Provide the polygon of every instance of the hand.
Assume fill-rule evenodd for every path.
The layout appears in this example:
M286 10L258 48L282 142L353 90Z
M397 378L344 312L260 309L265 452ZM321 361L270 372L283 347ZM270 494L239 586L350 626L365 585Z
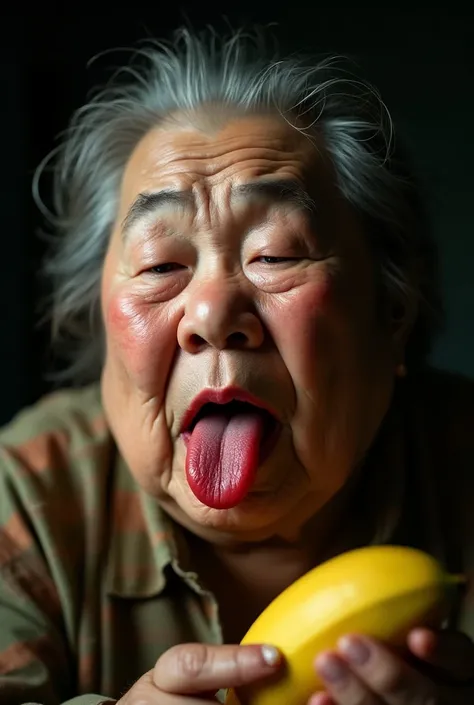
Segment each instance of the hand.
M158 659L154 668L142 676L118 702L117 705L196 705L216 704L215 692L223 688L234 688L248 685L270 676L277 672L282 663L279 652L273 646L243 646L231 645L217 646L194 643L179 645L171 648Z
M410 663L377 641L365 637L347 636L340 641L337 650L320 654L316 660L315 668L327 687L326 692L314 694L308 705L474 705L474 644L465 634L451 632L435 632L425 629L415 629L409 635L407 641Z

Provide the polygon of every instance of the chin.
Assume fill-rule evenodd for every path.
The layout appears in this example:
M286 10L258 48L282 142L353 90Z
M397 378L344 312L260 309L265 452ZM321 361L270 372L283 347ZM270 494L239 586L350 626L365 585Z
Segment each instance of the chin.
M274 491L270 492L260 491L251 492L237 506L227 509L216 509L208 507L197 500L187 487L176 497L170 510L175 519L197 533L208 535L210 531L216 539L216 532L221 533L223 539L230 536L251 541L260 541L271 537L289 514L295 509L295 504L290 502L287 494L284 498Z

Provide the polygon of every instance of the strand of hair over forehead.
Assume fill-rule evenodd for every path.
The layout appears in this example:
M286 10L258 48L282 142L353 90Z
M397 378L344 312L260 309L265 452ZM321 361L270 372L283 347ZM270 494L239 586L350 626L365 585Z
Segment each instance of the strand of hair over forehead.
M283 60L268 57L268 33L258 29L251 32L237 31L222 40L211 28L200 35L182 28L171 42L146 41L133 51L133 61L115 71L108 84L94 92L89 101L76 112L58 147L39 167L33 184L35 200L56 232L50 257L46 260L45 273L52 278L54 289L50 306L54 337L59 343L63 334L68 342L71 364L67 371L71 378L97 377L103 353L99 307L99 290L103 257L116 215L121 177L127 160L139 140L172 111L188 113L208 103L219 103L239 111L267 110L277 112L294 127L310 137L315 125L323 132L326 145L334 161L341 191L360 211L391 225L393 237L403 240L404 200L397 191L399 177L383 167L391 155L393 144L392 123L387 109L375 88L357 79L343 67L344 57L327 57L320 61L291 56ZM399 295L406 296L409 288L407 278L394 260L388 260L382 265L387 282ZM53 214L46 209L39 196L39 178L50 162L54 160Z

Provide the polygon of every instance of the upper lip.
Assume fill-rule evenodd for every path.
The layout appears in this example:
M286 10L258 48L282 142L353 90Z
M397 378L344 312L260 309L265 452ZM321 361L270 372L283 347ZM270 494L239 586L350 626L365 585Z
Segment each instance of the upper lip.
M182 420L180 428L180 434L189 430L194 420L204 405L210 403L221 405L236 401L245 402L251 404L264 410L271 414L274 418L278 418L278 414L269 404L242 388L234 386L219 389L215 388L204 389L195 396L185 413Z

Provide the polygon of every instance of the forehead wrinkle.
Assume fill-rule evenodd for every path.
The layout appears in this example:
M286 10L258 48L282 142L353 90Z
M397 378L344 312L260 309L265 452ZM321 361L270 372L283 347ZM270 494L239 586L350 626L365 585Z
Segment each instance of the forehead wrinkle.
M242 145L242 134L219 135L210 139L195 130L183 131L168 135L163 129L158 129L148 136L150 140L154 136L164 139L153 167L149 166L151 175L166 175L171 177L181 174L185 175L192 173L207 178L219 177L221 173L228 170L233 173L235 167L241 168L242 164L247 164L250 169L256 162L266 161L280 166L302 164L307 161L309 156L306 143L300 146L293 136L267 135L255 130L255 135L250 131L245 133L246 144Z
M231 181L228 177L224 177L221 181L205 178L196 180L193 185L193 191L196 208L196 220L203 224L206 224L212 227L216 226L225 216L231 214L231 192L232 186Z
M240 182L257 181L261 179L286 179L299 182L303 186L308 171L314 164L314 153L306 147L308 143L300 144L301 136L296 132L287 133L284 125L276 125L272 117L267 130L244 119L231 123L222 132L209 138L195 129L174 131L155 129L145 137L132 159L131 186L141 190L153 192L158 188L176 193L188 192L194 210L193 217L199 212L199 219L214 220L224 211L231 212L233 194L230 185ZM255 200L278 203L280 199L261 192L258 200L258 194L249 192L249 196L256 196ZM299 208L312 205L307 196L299 199ZM298 200L287 195L283 200L288 202ZM168 207L175 208L179 204L168 202ZM128 227L130 221L125 217L123 224ZM239 134L234 134L237 126Z

